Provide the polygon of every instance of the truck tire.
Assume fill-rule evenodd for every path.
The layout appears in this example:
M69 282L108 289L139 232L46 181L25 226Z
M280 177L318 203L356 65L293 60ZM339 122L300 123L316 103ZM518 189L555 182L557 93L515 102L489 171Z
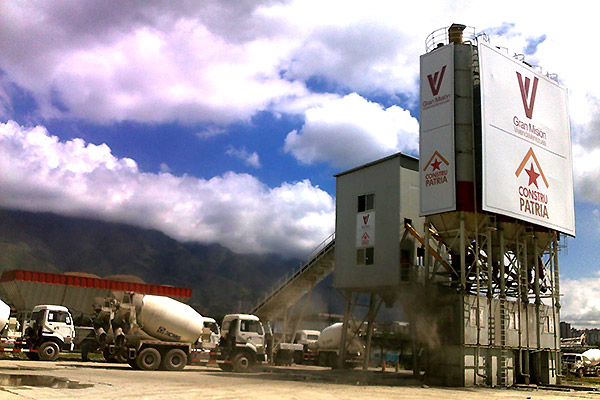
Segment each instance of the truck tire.
M242 373L248 372L252 368L254 361L252 357L249 353L243 351L234 355L232 362L233 369L235 372Z
M136 364L140 370L150 370L150 371L158 369L161 363L161 356L159 351L154 348L148 347L140 351L136 359Z
M25 352L26 357L30 360L34 361L38 361L40 360L39 355L37 352Z
M184 351L180 349L170 349L165 355L162 360L161 369L169 371L176 371L183 370L187 363L187 357Z
M48 341L43 343L38 349L39 359L43 361L54 361L59 358L60 349L59 345L54 342Z

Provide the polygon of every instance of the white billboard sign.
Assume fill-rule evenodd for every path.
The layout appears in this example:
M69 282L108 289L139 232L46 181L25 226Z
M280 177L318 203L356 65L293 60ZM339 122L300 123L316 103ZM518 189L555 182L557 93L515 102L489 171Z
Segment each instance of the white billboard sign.
M567 101L567 91L551 79L538 73L525 64L484 43L478 46L481 77L482 133L482 173L483 177L482 200L482 210L494 212L557 230L570 235L575 235L571 145Z
M364 212L357 214L356 244L357 248L367 247L371 247L375 245L375 214L374 210L369 212Z
M454 142L454 46L450 44L421 56L420 77L420 155L419 159L420 175L420 212L421 216L456 210L455 181Z

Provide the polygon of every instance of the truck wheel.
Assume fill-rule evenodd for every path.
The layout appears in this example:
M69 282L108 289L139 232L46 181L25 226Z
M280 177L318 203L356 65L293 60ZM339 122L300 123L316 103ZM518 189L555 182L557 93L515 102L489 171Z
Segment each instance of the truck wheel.
M54 361L59 357L60 349L57 343L48 341L43 343L38 349L38 353L40 360L45 361Z
M154 348L149 347L142 350L138 355L136 359L136 364L140 370L156 370L160 366L161 360L161 356L158 350Z
M576 371L576 377L581 378L585 377L584 376L584 372L583 368L581 368Z
M253 364L253 360L251 356L246 352L240 352L235 355L232 360L232 365L235 372L243 373L248 372L251 368Z
M25 352L26 357L30 360L35 361L39 361L40 359L39 354L36 352Z
M180 349L172 349L167 352L162 361L161 365L161 369L169 371L178 371L183 369L187 363L187 357L184 351Z

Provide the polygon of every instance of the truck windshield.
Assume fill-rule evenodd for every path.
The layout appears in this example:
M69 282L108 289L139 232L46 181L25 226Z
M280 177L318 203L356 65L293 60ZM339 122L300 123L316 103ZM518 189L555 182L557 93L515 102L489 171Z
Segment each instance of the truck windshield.
M308 334L307 336L307 340L312 340L314 341L318 340L319 336L320 335L312 334Z
M36 311L32 313L31 317L31 321L35 322L36 323L41 324L41 323L43 319L44 311L42 310L38 311Z
M57 322L70 324L71 323L71 319L69 313L64 311L49 311L48 314L48 321L53 322Z
M251 320L244 320L240 321L240 331L245 332L250 332L255 333L264 334L263 327L262 329L262 325L259 321Z
M204 327L209 328L210 328L211 332L217 334L219 334L218 327L216 323L214 322L204 322Z

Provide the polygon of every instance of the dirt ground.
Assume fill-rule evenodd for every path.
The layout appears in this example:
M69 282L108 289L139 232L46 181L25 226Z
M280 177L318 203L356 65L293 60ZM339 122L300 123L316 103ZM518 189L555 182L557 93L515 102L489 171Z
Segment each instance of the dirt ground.
M183 371L176 372L158 371L137 371L130 369L128 365L99 362L82 363L78 361L38 362L22 360L0 360L0 399L170 399L188 399L192 398L261 400L280 399L358 399L362 400L379 399L446 399L477 400L494 398L503 399L600 399L600 391L555 391L527 388L451 388L429 387L412 378L408 372L403 373L370 371L365 374L360 371L330 371L316 367L266 368L247 374L225 373L214 367L189 366Z

